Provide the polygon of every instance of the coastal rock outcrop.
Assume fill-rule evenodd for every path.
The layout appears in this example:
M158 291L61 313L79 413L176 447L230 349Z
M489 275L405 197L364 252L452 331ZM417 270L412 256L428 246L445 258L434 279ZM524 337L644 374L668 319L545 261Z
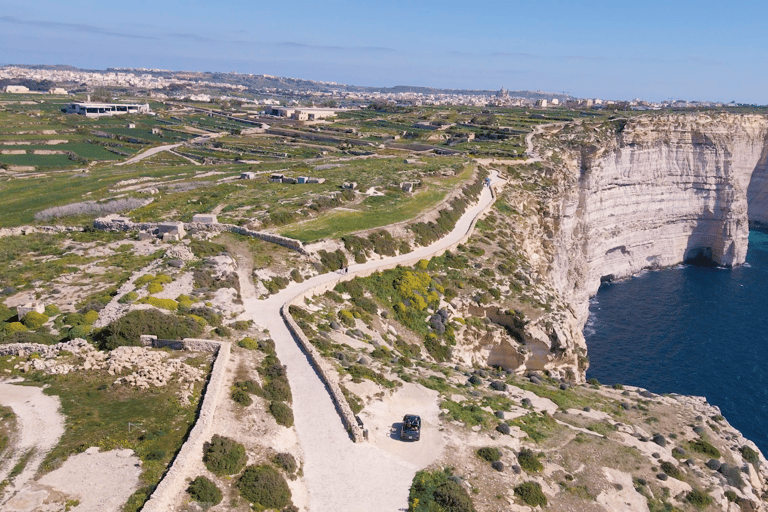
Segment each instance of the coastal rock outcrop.
M550 203L548 215L554 224L550 276L554 287L571 306L583 326L588 317L588 298L596 293L602 281L624 278L646 268L658 268L696 259L727 267L745 262L750 222L768 223L768 117L756 115L700 114L645 116L627 120L611 121L598 126L588 123L566 124L548 135L552 154L558 155L568 183L558 201Z

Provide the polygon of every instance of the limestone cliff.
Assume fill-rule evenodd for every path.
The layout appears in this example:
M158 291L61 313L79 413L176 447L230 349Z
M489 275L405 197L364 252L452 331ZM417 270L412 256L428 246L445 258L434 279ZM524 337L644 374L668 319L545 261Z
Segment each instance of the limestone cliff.
M720 265L731 266L743 263L747 253L749 222L768 222L768 117L754 115L695 114L646 116L601 124L577 123L562 126L538 142L564 173L567 185L549 206L554 225L550 276L554 287L572 307L582 326L588 318L588 298L596 293L602 280L627 277L643 269L672 265L697 257L705 257Z

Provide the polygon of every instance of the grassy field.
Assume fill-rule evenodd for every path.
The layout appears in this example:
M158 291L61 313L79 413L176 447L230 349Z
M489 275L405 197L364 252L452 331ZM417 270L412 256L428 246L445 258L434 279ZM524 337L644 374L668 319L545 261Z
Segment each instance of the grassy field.
M357 231L379 227L412 219L420 213L437 205L445 196L445 192L438 190L426 190L404 199L389 195L369 197L361 203L365 210L355 212L347 211L333 211L315 220L302 223L294 228L281 231L282 235L297 239L306 243L329 238L337 238L343 235Z

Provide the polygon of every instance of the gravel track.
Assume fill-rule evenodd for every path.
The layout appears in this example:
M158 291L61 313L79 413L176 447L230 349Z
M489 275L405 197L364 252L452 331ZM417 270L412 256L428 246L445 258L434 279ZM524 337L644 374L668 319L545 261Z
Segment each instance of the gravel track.
M296 283L265 300L257 300L251 279L241 280L246 313L259 325L267 328L276 345L277 355L288 370L288 377L292 391L295 426L305 457L304 476L309 493L310 509L314 512L330 512L364 510L372 512L406 510L408 491L416 471L440 456L444 443L441 437L423 436L419 450L386 449L387 442L381 441L355 444L350 440L327 390L293 337L280 315L280 307L302 294L310 295L333 287L337 281L370 274L377 270L411 264L454 247L468 238L476 220L493 202L491 191L485 187L477 204L466 211L451 233L433 244L396 257L388 257L350 266L348 274L342 276L335 273L322 274L301 283ZM494 183L500 181L495 170L491 175ZM393 417L391 422L397 422L402 417Z

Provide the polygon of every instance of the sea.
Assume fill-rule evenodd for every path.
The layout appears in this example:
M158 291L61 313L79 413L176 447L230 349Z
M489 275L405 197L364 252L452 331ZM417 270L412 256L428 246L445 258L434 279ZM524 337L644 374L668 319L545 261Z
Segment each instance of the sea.
M603 284L590 304L590 315L584 331L590 362L586 378L596 378L603 384L626 384L643 387L657 394L670 393L704 396L710 404L718 406L727 420L747 438L755 442L764 454L768 454L768 308L768 230L751 229L746 264L733 268L706 267L689 265L643 272L627 280Z

